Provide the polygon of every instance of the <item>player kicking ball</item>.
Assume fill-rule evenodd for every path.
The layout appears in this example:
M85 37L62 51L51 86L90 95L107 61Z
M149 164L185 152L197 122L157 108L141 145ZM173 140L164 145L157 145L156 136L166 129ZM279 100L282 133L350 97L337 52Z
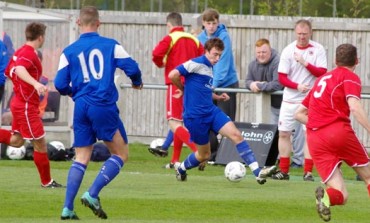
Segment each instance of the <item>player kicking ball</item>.
M186 181L187 177L186 171L195 167L199 166L199 164L209 159L211 153L209 135L210 131L217 133L229 138L236 146L237 150L241 157L250 168L256 177L257 183L262 184L266 183L266 178L276 171L276 167L274 166L267 168L261 169L258 164L253 153L248 144L244 139L239 131L231 120L224 112L214 105L212 100L218 100L227 101L230 97L225 93L218 95L213 93L213 88L212 83L213 77L212 68L219 60L224 49L224 45L221 39L217 38L212 38L205 43L205 54L201 56L188 61L180 65L175 69L170 72L169 76L172 81L178 88L176 97L180 97L184 94L184 111L183 115L185 127L190 131L191 139L196 145L197 151L189 155L181 164L175 165L176 173L176 178L180 181ZM185 86L181 81L181 76L185 77Z
M357 137L351 125L350 114L370 133L370 124L360 100L361 96L361 82L359 77L354 73L358 60L356 47L350 44L342 44L336 48L336 68L317 79L312 89L295 113L295 118L307 126L307 139L309 151L315 164L317 171L326 187L325 189L321 186L316 189L315 194L317 210L320 217L325 221L330 221L331 217L330 206L339 205L344 205L348 198L348 194L340 167L343 161L352 168L364 181L367 187L368 193L370 196L370 174L369 157L366 150Z

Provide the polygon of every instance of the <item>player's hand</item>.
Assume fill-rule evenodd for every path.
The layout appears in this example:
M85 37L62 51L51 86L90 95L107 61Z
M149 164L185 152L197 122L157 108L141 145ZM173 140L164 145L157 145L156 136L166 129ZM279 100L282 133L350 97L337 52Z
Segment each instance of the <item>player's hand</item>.
M142 85L137 86L132 84L132 88L139 90L141 90L143 87L143 83L140 84Z
M294 59L299 63L306 67L306 61L303 59L302 55L296 52L294 54Z
M250 90L255 93L256 93L260 92L260 90L258 86L256 85L261 82L257 81L255 81L251 83L250 86Z
M311 89L309 85L305 84L298 84L297 90L300 92L305 93L309 91Z
M219 100L224 101L228 101L230 98L228 94L226 93L221 93L223 94L219 95Z
M173 94L173 97L178 99L178 98L182 97L183 93L183 91L179 89L178 88L175 92L175 94Z
M38 82L37 81L34 85L34 87L37 92L39 96L42 96L46 94L44 93L46 93L48 89L47 86L44 85Z

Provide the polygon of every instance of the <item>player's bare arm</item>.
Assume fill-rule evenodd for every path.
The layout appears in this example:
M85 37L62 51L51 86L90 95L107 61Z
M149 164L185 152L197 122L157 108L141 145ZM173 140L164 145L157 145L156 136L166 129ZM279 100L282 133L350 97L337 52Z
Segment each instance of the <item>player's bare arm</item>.
M26 69L25 67L21 66L16 66L15 71L15 72L20 79L29 84L33 86L39 95L44 95L47 90L47 87L36 80L32 77Z
M305 106L301 105L300 105L298 109L297 109L295 113L294 118L303 124L306 124L308 119L308 115L307 108Z
M182 91L184 90L184 87L182 83L181 82L180 74L178 70L176 69L172 70L169 74L169 77L174 85L177 86L178 89Z
M359 99L354 97L349 97L347 101L351 112L359 124L360 123L370 134L370 124L365 111Z
M218 94L213 93L212 97L214 100L223 101L228 101L230 98L228 94L227 93L223 93L220 95L216 95Z

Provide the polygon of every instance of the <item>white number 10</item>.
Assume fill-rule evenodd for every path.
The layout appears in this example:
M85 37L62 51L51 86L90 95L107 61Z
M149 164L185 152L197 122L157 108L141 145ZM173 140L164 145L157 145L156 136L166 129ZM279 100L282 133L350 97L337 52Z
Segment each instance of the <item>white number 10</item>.
M89 53L88 58L88 67L87 66L85 59L84 52L81 52L78 56L80 63L84 80L83 82L86 83L90 81L90 79L88 69L89 68L90 71L92 75L95 79L101 79L103 74L104 66L104 61L103 56L100 50L96 49L94 49ZM99 71L97 71L94 61L96 57L97 58L97 62L99 66Z

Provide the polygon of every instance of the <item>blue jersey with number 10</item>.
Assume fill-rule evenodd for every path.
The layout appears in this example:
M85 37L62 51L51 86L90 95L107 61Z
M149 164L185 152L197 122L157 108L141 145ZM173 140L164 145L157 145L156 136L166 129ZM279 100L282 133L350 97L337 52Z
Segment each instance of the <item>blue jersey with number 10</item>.
M121 68L131 80L134 86L139 86L142 84L141 73L137 63L131 58L125 50L116 40L103 37L95 32L82 34L78 40L66 48L64 50L60 58L58 70L54 83L57 90L63 95L71 95L74 101L80 97L89 103L95 105L107 105L116 103L118 99L118 92L114 82L114 76L116 68Z

